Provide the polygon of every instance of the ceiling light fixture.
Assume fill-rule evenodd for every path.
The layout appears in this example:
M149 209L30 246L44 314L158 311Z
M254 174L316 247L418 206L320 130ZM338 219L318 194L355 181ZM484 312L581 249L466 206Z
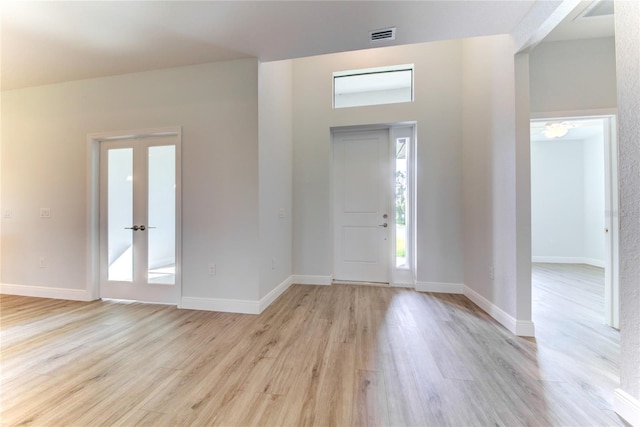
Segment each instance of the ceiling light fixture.
M559 138L564 137L568 133L569 129L571 129L579 126L578 124L573 122L564 121L562 122L550 122L546 124L543 133L547 138Z

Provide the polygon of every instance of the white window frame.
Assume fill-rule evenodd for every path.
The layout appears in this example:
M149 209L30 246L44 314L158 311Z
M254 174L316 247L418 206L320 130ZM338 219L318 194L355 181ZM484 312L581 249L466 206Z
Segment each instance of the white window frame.
M334 109L362 107L376 105L387 105L397 103L414 102L414 93L415 79L414 64L404 64L402 65L398 65L381 67L350 70L334 72L332 76L332 101ZM410 70L411 74L411 91L410 99L405 101L375 103L352 106L336 106L336 78L349 77L373 74L379 74L399 72L405 72Z

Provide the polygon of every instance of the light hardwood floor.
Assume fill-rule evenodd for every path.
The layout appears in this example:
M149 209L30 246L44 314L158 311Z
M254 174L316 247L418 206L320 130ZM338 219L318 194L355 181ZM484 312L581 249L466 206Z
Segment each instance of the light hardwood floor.
M3 425L72 426L97 425L255 425L272 426L423 425L428 426L623 425L611 409L613 392L618 385L618 333L600 323L598 271L587 267L534 266L536 340L514 337L462 296L420 293L403 289L338 285L330 286L293 286L260 316L191 311L158 305L101 301L88 303L10 296L1 297L1 396Z

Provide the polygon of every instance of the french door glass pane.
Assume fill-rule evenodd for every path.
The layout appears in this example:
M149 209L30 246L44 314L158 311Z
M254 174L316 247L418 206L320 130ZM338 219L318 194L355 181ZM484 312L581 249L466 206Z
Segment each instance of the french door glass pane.
M167 146L153 146L148 149L148 255L148 283L175 284L175 201L176 176L175 169L175 146L169 145Z
M133 252L132 248L133 238L133 230L126 229L133 226L133 148L124 148L122 149L112 149L108 151L108 265L108 281L126 281L131 282L133 278Z

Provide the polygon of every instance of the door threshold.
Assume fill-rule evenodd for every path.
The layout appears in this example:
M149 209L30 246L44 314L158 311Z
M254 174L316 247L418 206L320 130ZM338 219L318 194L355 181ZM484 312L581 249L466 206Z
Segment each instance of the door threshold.
M383 282L377 282L355 281L348 281L336 280L332 280L332 285L353 285L368 286L389 287L390 285L389 283Z

